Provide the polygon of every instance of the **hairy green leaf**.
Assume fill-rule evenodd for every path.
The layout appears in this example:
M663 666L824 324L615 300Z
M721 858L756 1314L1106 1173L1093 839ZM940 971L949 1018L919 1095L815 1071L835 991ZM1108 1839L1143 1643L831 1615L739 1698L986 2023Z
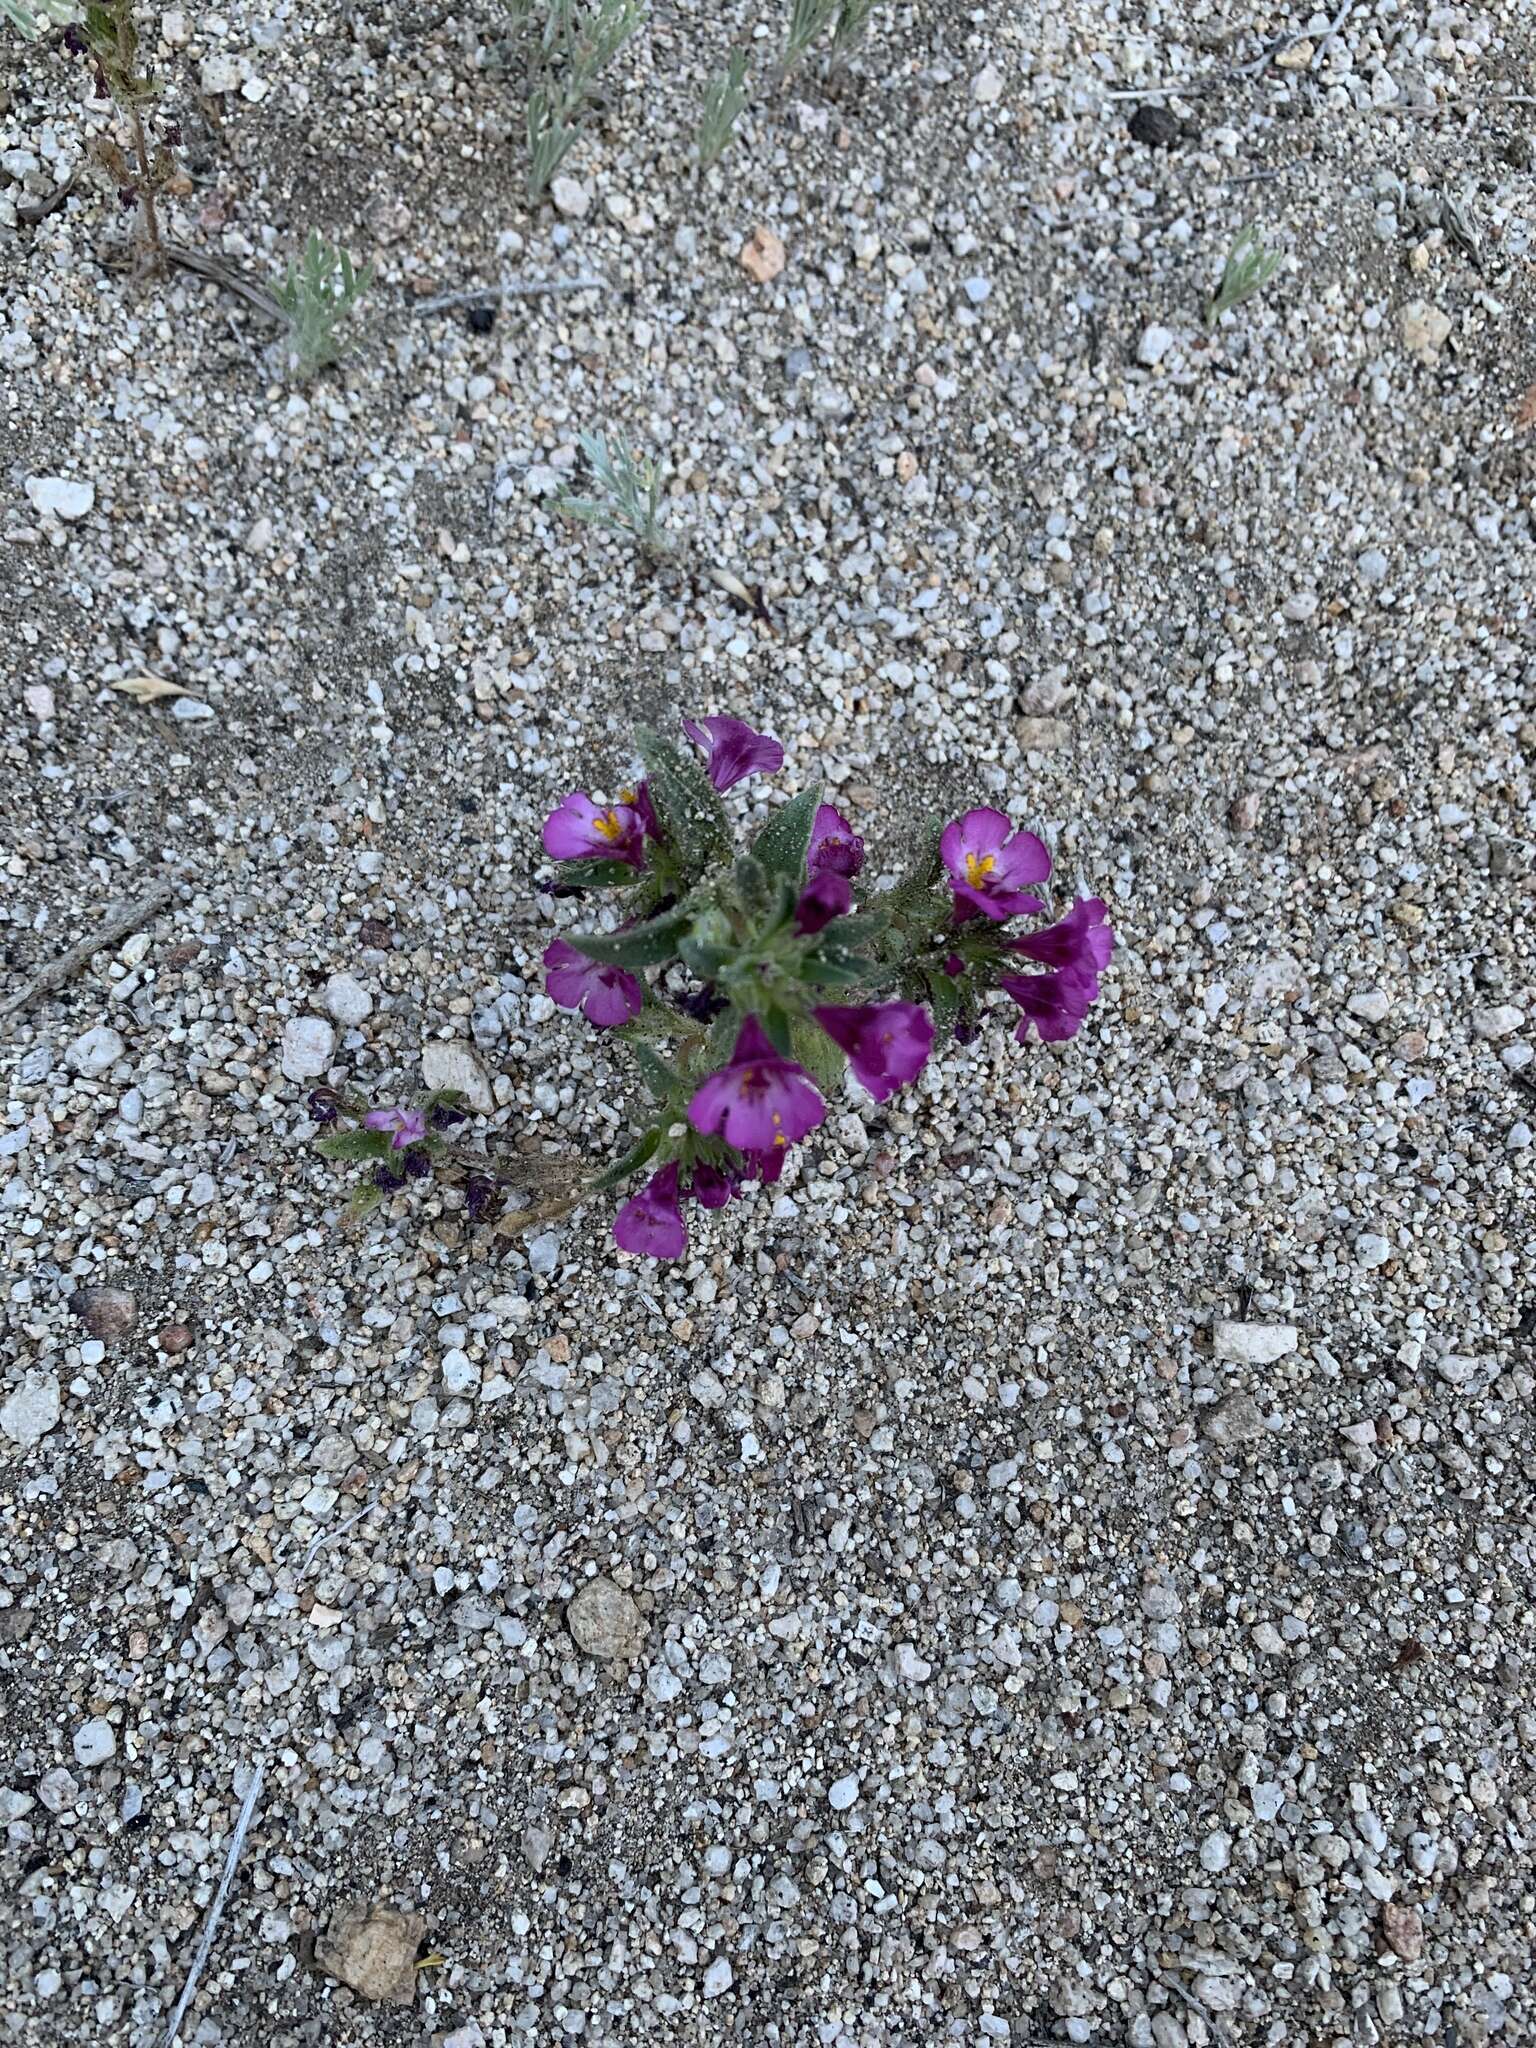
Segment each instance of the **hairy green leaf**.
M677 954L679 940L691 924L692 911L685 906L675 908L645 921L611 933L569 933L569 943L586 957L605 963L632 969L665 962Z
M637 747L646 768L650 798L666 834L676 847L688 882L693 882L710 866L730 858L730 835L727 815L700 759L690 748L686 751L653 730L641 727L636 734Z
M791 1054L807 1071L823 1095L830 1099L838 1092L846 1066L846 1060L842 1051L812 1019L798 1016L791 1025Z
M627 1179L652 1157L660 1143L661 1131L654 1127L647 1132L627 1154L602 1174L592 1185L598 1190L606 1190L617 1186Z
M819 789L812 787L785 804L772 815L753 844L752 857L768 874L790 877L797 881L804 876L808 846L820 797Z
M316 1150L324 1157L334 1160L352 1162L383 1159L388 1156L391 1149L390 1133L359 1128L333 1132L316 1142Z
M386 1193L372 1181L367 1181L354 1188L343 1211L343 1223L358 1222L382 1203Z

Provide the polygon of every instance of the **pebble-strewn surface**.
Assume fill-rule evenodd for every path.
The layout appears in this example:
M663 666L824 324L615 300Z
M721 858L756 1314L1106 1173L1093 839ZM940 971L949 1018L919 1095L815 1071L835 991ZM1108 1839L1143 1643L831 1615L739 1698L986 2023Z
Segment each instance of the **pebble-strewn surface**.
M1168 2048L1534 2041L1532 1124L1536 1122L1533 39L1525 7L881 7L850 69L767 86L719 168L694 183L685 156L703 82L752 23L656 1L543 207L523 196L517 63L501 11L143 8L143 55L181 132L177 237L269 279L316 223L379 265L343 368L296 389L252 308L184 271L145 291L95 253L127 216L88 149L111 126L79 58L9 41L0 103L1 999L161 877L171 900L1 1027L0 1784L6 2042L161 2043L253 1768L265 1781L183 2039L210 2048L694 2042L868 2048L1061 2041ZM693 1223L688 1259L662 1268L614 1251L609 1197L521 1239L473 1228L456 1193L402 1196L358 1237L335 1230L344 1177L314 1155L304 1101L319 1077L408 1092L429 1056L488 1106L472 1129L502 1151L612 1158L631 1124L627 1069L542 992L539 954L578 906L543 895L537 825L567 788L620 785L632 720L737 712L785 742L787 770L729 798L743 816L820 777L887 867L914 813L992 801L1049 839L1061 885L1105 895L1121 946L1089 1026L1065 1048L1016 1047L1009 1013L881 1110L852 1088L777 1187ZM660 567L551 509L593 425L659 457L677 549ZM1264 293L1208 330L1204 301L1245 220L1288 251ZM476 315L420 302L505 278L601 281Z

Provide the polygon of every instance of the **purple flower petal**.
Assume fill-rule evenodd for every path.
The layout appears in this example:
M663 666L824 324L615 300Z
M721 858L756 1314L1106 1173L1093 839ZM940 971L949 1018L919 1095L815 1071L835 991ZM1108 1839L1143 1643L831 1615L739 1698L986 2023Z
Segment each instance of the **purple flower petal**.
M693 1167L689 1193L703 1206L710 1209L724 1208L738 1190L734 1177L709 1162L700 1162Z
M1057 923L1013 941L1010 950L1052 968L1072 968L1095 976L1108 965L1116 941L1106 922L1107 906L1101 898L1077 899L1071 911Z
M846 1054L855 1077L878 1101L888 1100L895 1090L915 1078L927 1061L934 1039L934 1021L920 1004L896 1001L877 1005L822 1005L812 1011L816 1023Z
M742 1025L729 1063L702 1082L689 1103L688 1119L701 1133L723 1135L728 1143L744 1153L777 1152L796 1142L822 1121L826 1107L804 1068L776 1051L758 1019L750 1015Z
M997 922L1024 913L1038 914L1044 908L1037 898L1024 892L1023 885L1046 879L1051 871L1050 854L1036 834L1013 831L1007 815L985 806L968 812L945 827L939 847L961 915L981 914Z
M367 1111L362 1120L365 1129L391 1134L391 1150L400 1151L421 1140L427 1132L427 1117L425 1111L398 1107L388 1107Z
M1027 1043L1032 1025L1044 1042L1062 1042L1076 1034L1099 990L1095 976L1069 967L1052 972L1038 975L1004 977L999 985L1019 1005L1023 1014L1015 1034L1020 1043Z
M819 875L830 874L850 878L858 874L864 862L864 841L833 806L825 804L818 807L813 823L807 854L807 874L813 879Z
M795 928L803 935L816 934L836 918L847 914L851 906L851 889L845 877L835 872L829 871L816 875L801 892L795 908Z
M687 1230L682 1218L678 1190L678 1165L674 1160L661 1168L637 1195L624 1204L615 1218L612 1235L620 1249L636 1255L657 1258L675 1258L681 1256L687 1245Z
M546 985L553 1000L564 1007L579 1010L595 1027L608 1028L625 1023L642 1009L645 994L640 980L620 967L588 959L563 939L555 939L545 951Z
M747 777L757 773L775 773L783 766L784 752L782 745L770 736L756 732L740 720L727 716L712 716L699 721L683 718L682 725L686 736L708 755L707 771L714 788L722 794Z
M644 829L640 814L632 805L621 803L599 807L585 792L574 792L565 797L559 807L545 820L542 836L544 848L551 858L562 860L594 858L621 861L638 868L643 862Z

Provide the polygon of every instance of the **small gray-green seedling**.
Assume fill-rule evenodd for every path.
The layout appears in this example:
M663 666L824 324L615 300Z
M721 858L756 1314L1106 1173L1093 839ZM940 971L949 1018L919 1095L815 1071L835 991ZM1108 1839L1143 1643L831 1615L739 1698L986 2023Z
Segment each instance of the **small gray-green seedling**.
M644 14L640 0L596 0L584 7L575 0L513 0L513 19L519 29L533 33L533 47L529 54L526 130L529 159L528 182L530 200L541 198L577 137L582 112L595 93L599 77L639 26Z
M799 63L827 30L832 27L840 11L840 0L791 0L789 21L785 45L779 63L780 76L785 75Z
M873 0L841 0L837 13L829 59L834 65L846 59L864 40L873 10Z
M69 0L0 0L0 21L7 22L24 40L35 41L50 27L62 27L79 19L78 12Z
M590 469L596 493L587 497L561 492L556 501L557 509L568 518L628 535L644 553L656 558L669 552L674 542L666 532L660 514L660 481L656 463L598 432L583 432L577 437Z
M718 160L731 140L735 123L750 99L747 79L750 66L750 53L745 47L732 53L727 70L712 79L705 91L696 138L696 160L700 171L706 170Z
M290 265L286 277L274 287L274 298L289 322L288 353L298 376L306 379L341 357L335 331L373 281L374 267L371 262L358 272L348 251L330 245L314 230L310 232L301 264Z
M1249 223L1240 233L1227 256L1221 281L1207 308L1207 325L1214 327L1224 313L1241 305L1258 293L1277 273L1283 260L1283 250L1267 246L1257 225Z

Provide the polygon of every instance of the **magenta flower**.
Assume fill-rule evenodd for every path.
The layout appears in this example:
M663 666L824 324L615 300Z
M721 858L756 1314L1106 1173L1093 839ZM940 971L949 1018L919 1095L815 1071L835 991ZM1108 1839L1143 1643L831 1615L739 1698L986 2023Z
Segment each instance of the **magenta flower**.
M427 1116L425 1110L388 1107L367 1111L362 1120L364 1127L373 1131L391 1133L391 1150L400 1151L424 1139L427 1131Z
M1031 832L1013 832L1010 820L1001 812L985 807L972 809L944 828L939 848L951 881L957 912L962 918L978 913L997 922L1025 912L1040 913L1045 907L1037 898L1024 892L1022 885L1046 880L1051 870L1050 856L1042 841Z
M589 959L563 939L554 939L543 955L548 992L558 1005L580 1011L594 1027L605 1028L621 1025L640 1011L644 999L641 981L622 968Z
M742 721L728 716L716 716L697 721L685 718L681 723L688 738L708 755L707 770L714 788L722 794L750 775L776 772L783 766L784 750L778 740L756 732Z
M693 1167L689 1192L693 1198L706 1208L717 1209L725 1207L737 1191L738 1184L734 1176L707 1162L700 1162Z
M638 1194L625 1203L615 1218L612 1235L620 1249L636 1255L657 1258L675 1258L681 1256L687 1245L687 1232L682 1218L678 1188L679 1167L674 1160L661 1168Z
M801 892L795 908L795 922L797 931L807 936L817 933L836 918L845 915L851 907L851 891L848 881L840 874L829 871L816 875Z
M884 1102L901 1086L913 1080L927 1061L934 1039L934 1022L922 1005L901 1001L872 1005L822 1005L812 1011L816 1023L846 1054L855 1077L878 1101Z
M630 803L640 820L644 837L659 841L664 835L650 796L648 781L642 779L632 793L627 791L621 792L621 800Z
M1101 898L1077 899L1071 911L1055 924L1011 942L1010 950L1052 968L1070 968L1095 977L1108 965L1116 942L1106 922L1107 906Z
M816 810L807 853L807 873L812 879L822 874L832 874L850 878L858 874L864 862L864 841L832 805L822 804Z
M624 802L601 807L583 792L574 792L546 819L542 834L545 851L556 860L596 858L621 861L638 868L643 862L643 822L637 808Z
M756 1016L749 1016L741 1027L728 1065L706 1078L693 1095L688 1107L689 1121L704 1134L722 1134L730 1145L749 1154L778 1154L820 1124L826 1111L820 1096L802 1066L777 1052Z
M1043 1042L1061 1042L1076 1034L1099 990L1096 975L1069 966L1046 974L1004 977L998 985L1019 1004L1023 1014L1015 1034L1019 1043L1026 1043L1032 1025Z

